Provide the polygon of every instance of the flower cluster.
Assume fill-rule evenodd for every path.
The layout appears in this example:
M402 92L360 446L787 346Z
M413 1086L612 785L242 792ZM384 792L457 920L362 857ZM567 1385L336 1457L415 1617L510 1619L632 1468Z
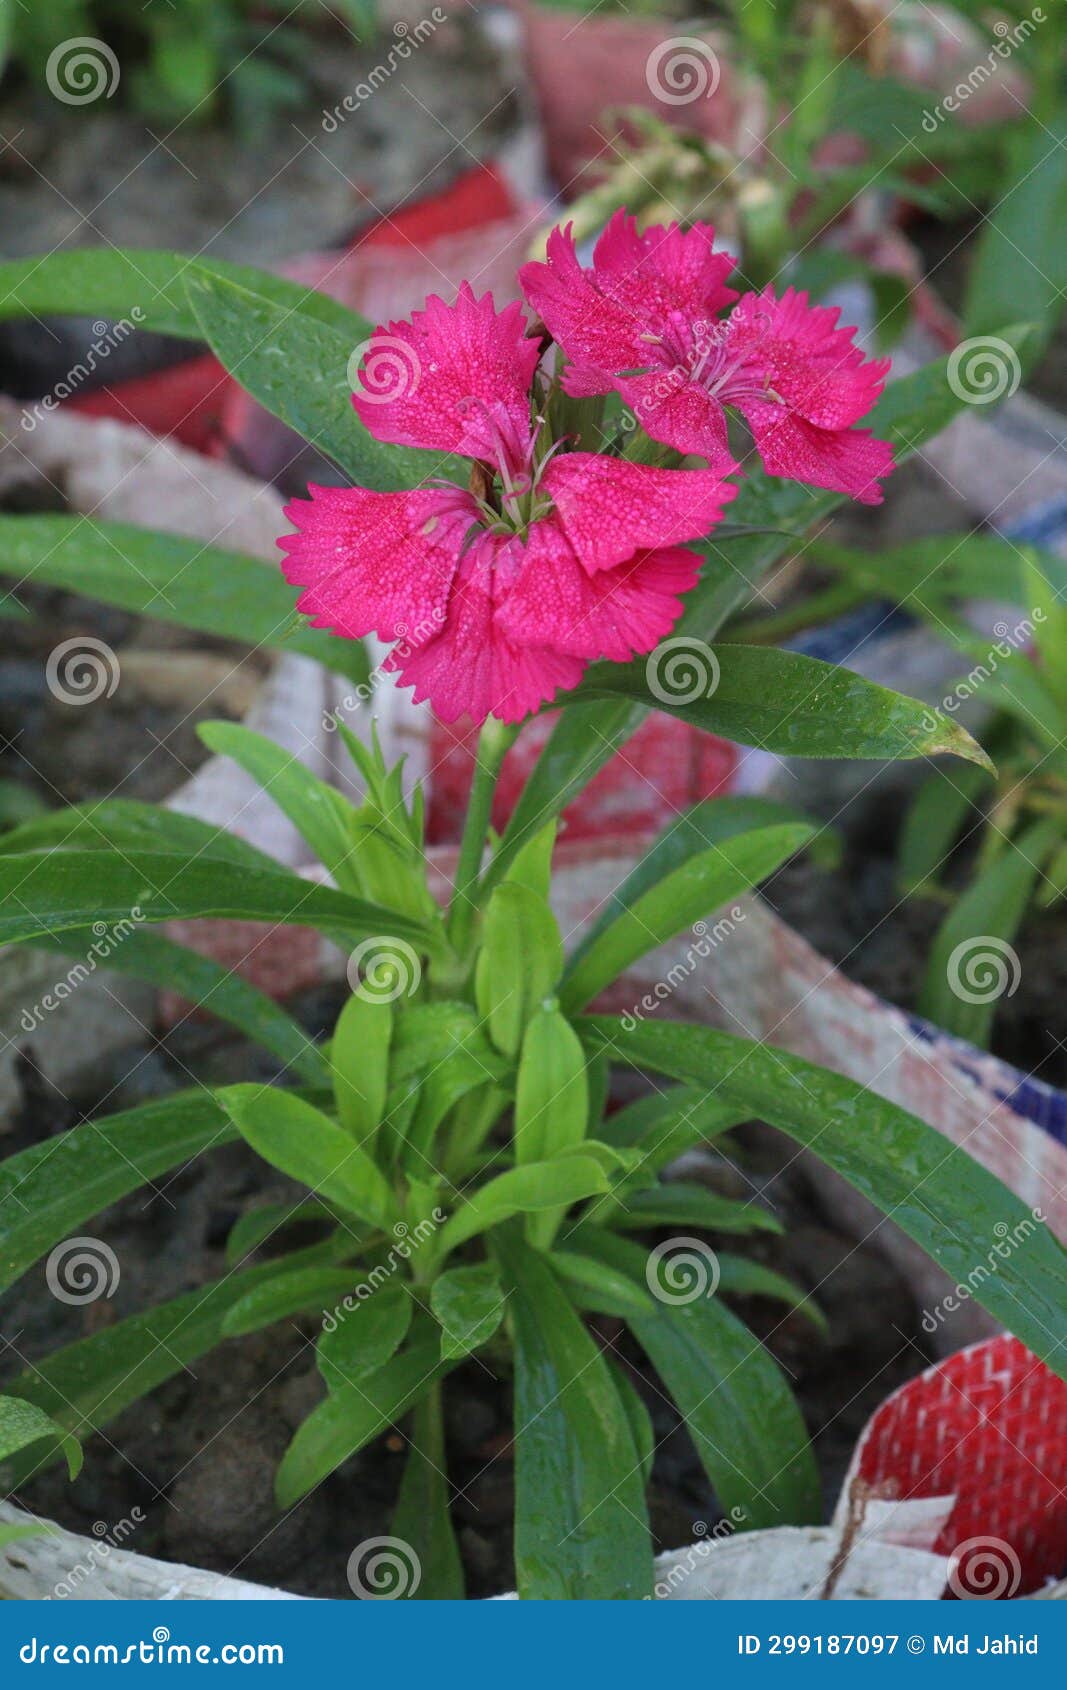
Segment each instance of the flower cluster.
M286 578L303 589L298 606L317 625L354 639L372 633L397 646L386 664L447 722L463 716L518 721L579 681L588 663L648 653L672 630L701 562L687 544L710 534L736 490L725 408L734 407L747 422L767 470L873 502L881 497L876 481L893 467L888 447L852 426L874 405L887 365L866 361L832 311L810 306L803 294L737 296L725 281L734 261L714 250L712 228L638 230L622 213L603 232L590 271L580 268L569 231L553 233L546 262L521 271L522 290L568 361L554 375L517 302L500 311L464 284L453 306L433 296L411 319L376 331L354 404L363 425L380 441L464 457L473 463L466 485L440 479L396 493L318 486L286 510L297 532L284 538ZM660 467L603 451L587 451L567 424L567 404L618 391L654 442L706 461L705 468ZM371 383L375 340L390 350Z

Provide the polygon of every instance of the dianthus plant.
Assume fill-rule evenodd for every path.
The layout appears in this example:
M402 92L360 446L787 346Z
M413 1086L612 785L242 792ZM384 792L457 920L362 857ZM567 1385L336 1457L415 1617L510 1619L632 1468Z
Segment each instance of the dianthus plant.
M96 923L139 915L106 964L182 991L253 1038L276 1062L270 1082L193 1089L88 1123L12 1157L0 1169L0 1256L6 1284L124 1194L238 1137L293 1183L291 1199L240 1216L219 1278L100 1329L8 1377L0 1434L14 1484L212 1348L277 1322L301 1321L321 1385L276 1474L279 1509L296 1508L314 1487L359 1485L351 1458L395 1424L406 1431L406 1467L386 1534L403 1548L405 1594L446 1597L464 1589L443 1399L464 1367L508 1382L514 1405L514 1458L514 1580L522 1597L643 1598L655 1588L647 1489L657 1450L642 1376L682 1414L720 1508L740 1530L819 1517L813 1452L785 1377L729 1304L734 1296L772 1296L819 1323L805 1293L730 1248L731 1237L778 1224L765 1206L719 1195L674 1168L680 1155L760 1116L848 1179L959 1280L1022 1206L964 1151L868 1089L770 1046L698 1025L643 1011L626 976L645 958L818 842L802 815L769 799L710 798L643 845L579 931L560 931L560 815L651 709L770 751L829 757L981 756L962 728L922 704L799 654L729 640L729 622L776 560L843 497L875 500L892 459L946 423L958 405L939 364L892 385L863 431L886 371L865 361L831 311L789 291L736 297L709 229L636 231L620 217L584 269L564 232L521 281L533 313L461 292L376 331L322 297L258 273L152 254L60 256L2 277L10 309L143 310L146 326L205 339L251 393L334 457L350 485L317 488L290 508L284 582L251 561L161 536L65 516L0 518L4 563L44 581L79 569L82 588L127 604L165 578L199 624L298 649L367 684L366 634L392 647L384 666L445 720L483 723L450 896L438 902L426 864L423 806L356 717L333 739L363 795L354 803L268 740L232 723L207 726L206 743L255 778L295 826L322 870L302 876L198 819L115 798L26 823L0 840L1 939L82 954ZM347 956L348 990L331 1036L321 1044L252 984L159 931L159 923L215 917L316 930ZM1065 1255L1043 1227L973 1293L1056 1368L1067 1292ZM522 719L551 703L560 715L501 832L489 826L500 767ZM344 374L357 345L355 410Z

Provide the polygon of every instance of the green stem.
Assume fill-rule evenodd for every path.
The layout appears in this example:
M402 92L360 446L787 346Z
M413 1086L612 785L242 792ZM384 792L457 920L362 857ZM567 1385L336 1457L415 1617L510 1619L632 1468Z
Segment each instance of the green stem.
M489 827L493 797L502 762L517 734L517 727L503 724L490 716L482 728L477 747L474 771L449 914L449 933L454 948L461 952L466 948L476 904L477 887Z

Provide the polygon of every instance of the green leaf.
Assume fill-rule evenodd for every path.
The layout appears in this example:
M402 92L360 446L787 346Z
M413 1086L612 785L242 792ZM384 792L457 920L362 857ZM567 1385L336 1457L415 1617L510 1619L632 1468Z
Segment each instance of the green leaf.
M419 1581L404 1592L409 1598L424 1600L460 1600L465 1594L463 1569L449 1508L450 1496L439 1384L435 1384L415 1403L411 1436L400 1492L390 1531L401 1544L418 1544Z
M172 853L72 849L43 853L0 853L0 943L29 939L102 921L121 932L143 920L152 923L180 919L216 917L273 922L316 928L349 940L386 934L426 943L425 930L393 912L315 884L279 868L274 872L253 870L216 859L187 860Z
M678 1303L658 1301L654 1314L632 1317L628 1323L682 1414L699 1457L724 1511L740 1510L743 1530L816 1522L821 1514L818 1474L801 1416L785 1379L767 1351L715 1296ZM646 1284L647 1254L641 1247L588 1226L579 1233L580 1246L643 1288Z
M10 1285L53 1245L75 1232L84 1222L130 1192L187 1163L207 1149L232 1141L237 1136L227 1116L207 1093L200 1089L170 1096L130 1110L80 1125L61 1135L26 1148L0 1163L0 1290Z
M918 1005L919 1013L961 1038L985 1047L988 1043L997 1006L1004 994L1013 995L1019 984L1022 966L1011 944L1030 905L1042 865L1063 838L1063 823L1050 817L1032 825L1011 841L991 866L973 880L938 929L930 949L925 978Z
M392 1191L374 1163L342 1129L307 1102L293 1094L270 1086L243 1084L222 1088L215 1095L247 1142L270 1163L333 1203L386 1231L400 1219L400 1211Z
M337 1021L330 1049L336 1107L340 1124L355 1140L373 1152L373 1138L384 1116L388 1082L389 1057L394 1018L392 1003L356 994L348 998Z
M330 1390L343 1390L384 1366L400 1347L411 1325L414 1308L412 1297L404 1281L395 1276L379 1283L373 1267L364 1277L347 1303L325 1318L323 1335L318 1340L316 1357L319 1369ZM354 1283L350 1274L349 1291Z
M987 1260L990 1238L1003 1236L1001 1224L1020 1230L1024 1243L974 1290L975 1298L1061 1376L1067 1375L1067 1362L1057 1337L1067 1305L1067 1254L1045 1225L1035 1225L1031 1211L968 1154L914 1116L861 1085L780 1050L706 1028L676 1023L646 1023L628 1032L610 1018L590 1018L581 1028L608 1044L617 1060L714 1090L723 1103L732 1104L782 1130L842 1176L914 1239L954 1282L967 1280L976 1263Z
M515 1234L497 1235L514 1332L516 1457L515 1562L519 1597L530 1600L635 1600L652 1593L652 1555L644 1488L630 1421L604 1355L581 1323L544 1258L523 1246Z
M671 1182L629 1192L621 1202L620 1212L612 1217L610 1224L617 1230L637 1230L657 1226L693 1226L707 1230L734 1233L761 1231L781 1233L783 1228L777 1217L757 1204L728 1199L702 1186Z
M290 820L316 856L328 870L340 888L357 894L360 890L353 863L355 842L353 830L355 811L343 795L311 772L297 757L268 738L233 722L215 721L199 724L197 732L210 751L232 759L256 780L266 794Z
M563 951L558 927L547 903L524 885L505 880L491 896L486 911L475 979L476 1000L480 1015L488 1020L490 1035L497 1048L512 1057L518 1053L526 1025L536 1009L557 985L563 966Z
M417 1317L407 1347L357 1384L333 1391L316 1407L298 1429L283 1458L276 1477L275 1493L279 1508L290 1509L340 1465L401 1416L442 1375L436 1327L427 1317Z
M649 1293L640 1289L630 1278L617 1272L607 1265L577 1251L553 1249L548 1259L556 1275L564 1281L572 1300L581 1309L623 1318L653 1312L656 1306Z
M514 1134L515 1153L518 1164L539 1162L551 1158L559 1149L579 1143L586 1135L588 1112L588 1090L585 1055L579 1039L563 1015L557 1009L541 1008L532 1016L524 1036L517 1077Z
M655 670L657 653L651 654L645 672L630 665L592 664L575 695L575 700L620 697L674 715L691 724L744 744L790 756L824 758L906 759L948 752L988 767L988 758L964 728L923 702L889 690L838 665L772 647L706 644L679 636L693 662L677 697L671 697ZM659 648L667 661L685 654L672 637ZM700 695L691 697L694 674L702 675Z
M717 1259L719 1274L718 1293L748 1297L756 1296L783 1302L792 1309L808 1318L823 1337L828 1334L828 1324L822 1311L812 1297L782 1275L764 1265L739 1256L718 1252Z
M293 594L280 571L257 559L204 545L201 541L87 516L0 516L0 576L72 592L173 625L241 642L253 649L265 647L306 654L362 686L369 678L368 662L361 642L337 638L312 628L293 624Z
M963 311L965 337L998 336L1002 325L1012 320L1022 302L1039 323L1040 345L1048 341L1062 309L1064 288L1067 284L1067 112L1062 111L1048 123L1022 125L1017 134L1005 184L998 185L997 203L979 228L970 257ZM1007 388L1012 371L993 341L993 362L983 373L993 390ZM978 363L971 379L978 394L991 390L981 382L983 371Z
M49 1413L63 1428L87 1437L170 1377L191 1365L222 1340L221 1323L228 1309L258 1283L277 1274L277 1263L268 1263L191 1291L60 1349L37 1362L6 1386L9 1391ZM11 1461L4 1479L11 1491L51 1461L21 1455ZM289 1257L290 1265L298 1265L298 1257Z
M304 1311L317 1312L334 1304L352 1290L358 1270L314 1265L289 1270L284 1260L275 1263L275 1276L249 1291L229 1309L220 1326L223 1337L238 1337Z
M261 1205L248 1211L235 1222L227 1237L225 1251L226 1265L231 1268L241 1265L262 1245L285 1233L289 1228L322 1223L336 1227L336 1217L326 1205L311 1197L300 1200ZM347 1221L342 1234L350 1250L358 1249L364 1240Z
M204 336L226 369L256 400L321 451L330 456L358 485L377 490L416 486L440 474L465 483L467 468L440 454L381 444L362 424L353 408L349 372L350 359L371 332L368 327L353 340L330 324L289 309L258 289L236 283L213 264L198 261L186 276L186 291Z
M1021 546L996 534L957 532L909 541L873 552L844 548L816 535L805 552L809 561L818 567L830 569L874 595L891 599L944 633L943 611L946 605L972 598L1006 602L1028 611L1032 604L1026 587L1027 559L1032 555L1057 591L1067 588L1067 560L1046 550Z
M442 1328L441 1355L444 1360L457 1359L481 1347L492 1337L504 1317L506 1301L498 1273L491 1264L480 1264L447 1270L434 1280L430 1293L431 1309Z
M442 1257L469 1238L520 1213L531 1214L568 1207L576 1201L610 1189L609 1182L599 1162L585 1156L573 1155L549 1162L531 1163L502 1174L474 1192L456 1210L442 1229L439 1242Z
M100 315L116 321L129 321L148 330L198 340L202 338L201 326L186 296L185 279L197 261L188 255L148 249L118 249L110 246L65 250L0 265L0 318L9 319L21 316ZM332 326L336 332L356 341L368 332L367 322L324 294L256 268L212 260L213 272L248 288L287 310Z
M643 1486L647 1487L651 1479L656 1445L655 1436L650 1415L643 1400L627 1374L619 1364L609 1360L609 1370L631 1430L635 1454Z
M976 806L982 790L988 787L988 775L974 766L955 772L948 778L939 771L922 783L907 810L898 843L897 872L901 889L909 894L924 890L934 883L947 864L954 845L969 817L974 828L980 824L981 816Z
M27 822L0 838L0 854L10 854L57 848L99 850L109 847L130 852L155 851L190 857L203 856L257 870L279 873L277 861L228 830L165 807L132 800L104 799L62 809Z
M34 1404L17 1397L0 1396L0 1461L44 1440L57 1441L66 1456L70 1480L75 1480L84 1460L82 1449L77 1439L67 1433L41 1409Z
M160 934L142 929L123 934L114 944L91 929L74 928L55 938L41 934L25 942L34 948L71 959L74 965L67 979L84 977L78 970L96 971L97 959L101 968L153 984L162 990L178 992L197 1007L230 1024L277 1057L286 1069L312 1084L329 1082L329 1069L323 1057L303 1029L273 999L243 979L231 966L224 966Z
M703 918L755 887L814 836L810 826L787 825L767 827L732 837L687 860L641 893L611 921L569 966L560 995L564 1008L572 1011L582 1008L645 954L699 922L705 929L694 937L692 949L698 955L709 953L717 941L717 927L709 941ZM744 912L735 910L722 924L727 934Z

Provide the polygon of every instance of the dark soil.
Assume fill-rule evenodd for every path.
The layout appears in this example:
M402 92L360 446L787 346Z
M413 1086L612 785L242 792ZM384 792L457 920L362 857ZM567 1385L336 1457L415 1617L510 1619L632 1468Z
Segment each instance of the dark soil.
M836 822L844 831L844 853L839 869L830 871L801 858L785 866L763 891L767 901L825 957L839 965L844 973L882 998L908 1011L916 1008L931 940L946 913L946 904L922 896L902 897L896 882L895 852L910 778L896 770L884 784L877 783ZM1019 988L999 1001L991 1040L994 1053L1023 1072L1054 1086L1067 1089L1067 1020L1067 912L1062 905L1032 913L1013 942L1021 964ZM972 854L964 843L946 872L950 884L964 885Z
M27 620L3 618L0 654L0 779L17 782L21 815L24 802L50 808L108 795L158 803L183 784L209 754L195 732L199 721L243 715L269 665L269 657L252 655L239 643L193 633L59 590L5 580L0 585L0 597L28 612ZM61 493L38 480L5 498L4 509L21 513L65 510ZM49 685L49 655L66 642L76 642L55 686Z
M127 1548L319 1596L348 1597L346 1569L351 1551L366 1538L387 1534L404 1463L405 1427L397 1427L353 1458L288 1515L279 1515L271 1496L275 1468L293 1432L324 1391L314 1364L315 1321L293 1318L204 1356L87 1442L84 1472L72 1486L59 1468L43 1473L19 1493L18 1501L82 1534L144 1514ZM742 1131L738 1155L708 1157L700 1177L727 1195L758 1194L788 1228L783 1238L762 1235L750 1252L814 1292L829 1321L829 1339L818 1339L807 1321L759 1298L736 1304L791 1378L812 1433L830 1513L857 1436L881 1398L927 1364L916 1307L906 1287L881 1255L840 1232L783 1140L764 1127ZM114 1249L122 1271L114 1300L73 1309L48 1294L41 1263L5 1298L1 1338L7 1342L5 1374L108 1322L212 1280L225 1272L223 1248L230 1226L245 1209L297 1191L239 1144L211 1153L152 1189L136 1192L93 1221L91 1231ZM513 1498L510 1383L481 1358L452 1374L445 1385L448 1469L469 1595L488 1596L514 1586L511 1546ZM687 1433L644 1357L614 1322L602 1322L600 1335L627 1368L651 1412L659 1446L648 1501L658 1550L691 1542L697 1521L711 1527L721 1514ZM270 1075L271 1064L228 1035L189 1020L155 1048L124 1053L98 1081L108 1113L189 1081L191 1071L208 1083ZM48 1114L33 1106L19 1122L18 1144L62 1130L98 1107L98 1098ZM304 1024L317 1033L329 1024L337 1006L321 991L298 1005Z

